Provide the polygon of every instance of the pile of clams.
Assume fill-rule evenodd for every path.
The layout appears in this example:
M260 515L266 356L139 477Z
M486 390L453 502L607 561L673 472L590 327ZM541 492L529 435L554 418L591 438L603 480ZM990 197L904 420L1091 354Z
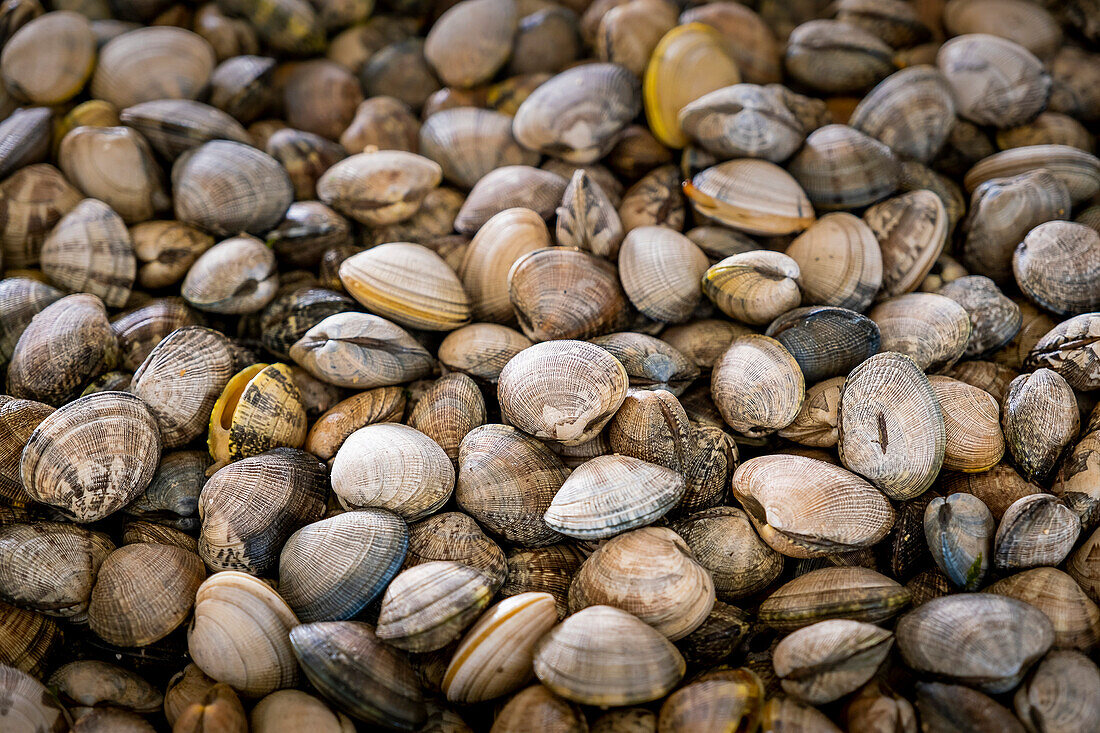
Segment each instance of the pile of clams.
M1092 0L6 0L0 4L0 730L4 733L345 733L384 730L432 733L1098 733L1100 715L1100 6Z

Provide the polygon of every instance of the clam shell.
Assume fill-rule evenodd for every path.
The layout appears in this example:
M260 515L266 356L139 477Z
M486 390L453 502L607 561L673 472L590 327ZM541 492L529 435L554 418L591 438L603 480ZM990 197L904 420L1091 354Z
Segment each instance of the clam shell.
M859 102L848 121L852 127L884 143L896 154L927 164L942 147L955 121L955 103L946 77L936 67L919 65L903 69L887 77Z
M739 676L733 679L711 679L699 680L689 683L670 695L662 705L660 711L659 724L662 730L707 730L722 725L738 725L750 727L757 724L764 701L764 691L760 681L751 671L742 668L734 671ZM631 733L625 728L610 729L605 733ZM637 733L645 729L640 724Z
M759 618L761 622L781 631L792 631L828 619L848 619L870 623L881 623L893 617L909 602L910 594L904 587L895 581L869 568L840 566L812 570L789 581L768 596L760 605Z
M1057 112L1044 111L1032 121L1018 127L998 131L996 135L997 146L1003 150L1031 145L1056 144L1079 148L1089 153L1095 153L1095 145L1089 132L1076 118Z
M474 235L496 214L512 208L526 208L534 211L545 220L554 215L569 182L555 173L524 165L509 165L494 169L479 180L470 192L455 219L454 228L461 234Z
M182 154L173 165L171 176L176 218L220 236L233 236L243 231L261 235L275 227L283 218L293 199L293 189L286 171L275 159L259 150L238 142L216 140L205 143Z
M733 255L708 268L702 279L703 292L719 309L732 318L751 325L763 325L799 304L802 298L798 284L800 272L797 262L781 253L764 250L758 250Z
M89 89L93 98L105 100L122 109L147 101L162 99L194 99L200 94L210 78L216 63L214 51L208 42L200 36L182 28L167 26L141 28L121 34L109 41L102 47Z
M5 661L0 670L0 675L9 675L17 670L40 678L45 675L47 662L56 653L62 642L62 630L58 623L42 614L0 602L0 653ZM9 676L3 681L7 689L15 689ZM0 714L1 721L12 708L8 707L4 714Z
M1032 664L1050 648L1054 637L1051 623L1041 611L1025 603L1002 596L983 594L960 594L934 599L918 607L901 618L896 628L897 645L908 667L922 673L933 674L968 684L994 694L1010 690L1016 686Z
M788 38L784 60L787 73L795 80L817 91L828 93L857 92L872 86L893 71L892 49L872 33L857 26L835 20L809 20L793 30Z
M969 314L958 303L944 296L930 293L910 293L882 301L867 314L879 326L882 351L898 352L910 357L920 369L930 373L942 371L954 365L963 356L971 333Z
M20 474L20 460L23 449L34 430L44 418L54 411L53 407L31 400L24 400L7 397L0 399L0 496L12 506L24 506L31 503L31 498L22 486Z
M621 332L595 338L590 341L611 353L626 367L632 388L647 390L666 390L675 395L681 394L698 375L698 370L687 358L664 341L645 334L632 332Z
M241 123L225 112L209 105L189 99L162 99L140 103L122 110L119 115L122 122L140 132L153 148L165 158L172 160L187 150L212 139L224 139L251 145L251 139Z
M990 394L978 388L948 377L934 376L930 381L944 417L946 438L943 468L956 471L977 472L988 470L999 463L1004 453L1005 447L1000 425L1000 411L998 402Z
M677 323L687 319L699 303L701 293L699 282L708 265L707 259L703 252L682 234L663 227L639 227L632 230L624 240L618 258L620 276L623 288L634 306L646 316L662 322Z
M1060 375L1045 368L1041 368L1030 374L1022 375L1013 380L1002 404L1002 428L1008 449L1022 475L1029 480L1043 481L1055 467L1061 455L1078 434L1080 421L1072 389Z
M715 365L711 382L711 394L726 423L736 431L754 437L765 436L790 424L797 415L805 394L805 380L793 356L777 341L766 336L749 335L734 340L727 351Z
M1100 332L1100 313L1087 313L1067 319L1059 324L1036 342L1029 353L1025 362L1026 368L1045 367L1062 375L1071 386L1078 390L1087 391L1100 388L1100 340L1096 339Z
M136 371L161 340L180 327L200 325L200 318L181 297L155 298L140 307L120 313L112 318L111 328L116 337L120 353L119 366L129 370Z
M115 547L107 535L70 524L46 522L10 524L0 528L0 597L23 607L51 615L79 619L84 617L100 566Z
M536 437L556 441L567 446L576 446L591 440L609 422L625 398L628 385L628 376L622 364L605 350L586 342L563 340L537 344L517 354L502 370L497 389L503 418L525 432Z
M88 196L102 201L129 223L144 221L169 208L170 200L164 186L163 174L153 157L152 151L144 138L130 127L101 127L83 126L73 130L62 139L58 155L61 168L69 180Z
M396 647L417 652L434 651L454 640L486 607L492 595L489 578L477 569L452 561L434 561L412 567L400 573L390 584L383 597L376 632L379 638Z
M316 187L317 181L327 170L347 156L346 151L339 145L315 133L291 128L285 128L276 131L268 137L265 146L265 152L276 160L285 168L293 186L296 199L317 199Z
M798 149L805 137L805 131L800 121L786 105L784 96L776 87L751 84L734 84L703 95L681 108L678 119L683 132L719 158L760 158L777 163L787 159Z
M835 445L839 439L838 420L840 397L845 378L841 376L822 381L807 388L805 398L795 419L786 427L778 431L779 436L805 446L817 448L829 448Z
M180 281L197 258L214 244L214 238L183 222L162 220L139 223L129 230L138 266L137 280L144 288L153 289L173 285Z
M975 495L985 503L995 519L999 521L1009 506L1018 499L1031 494L1042 493L1042 488L1025 480L1007 463L1002 462L984 472L971 474L946 472L941 476L940 487L945 494L963 492Z
M533 166L538 164L539 154L521 147L512 136L512 117L498 112L472 107L459 107L434 113L424 121L419 133L419 152L441 166L444 178L462 188L470 189L486 174L499 167L509 165ZM483 3L487 0L475 0Z
M809 133L802 148L791 160L788 167L790 173L798 182L815 208L829 210L857 208L871 204L889 195L897 188L900 172L896 158L886 145L854 128L843 125L827 125Z
M983 33L970 33L950 40L942 45L936 56L936 63L951 85L959 116L981 125L1011 127L1027 122L1044 109L1051 93L1052 81L1041 61L1025 48L1010 40Z
M834 724L826 715L810 705L789 697L778 696L770 698L761 711L761 723L765 730L785 730L814 731L818 733L838 733L842 730Z
M558 245L579 248L613 260L616 256L623 239L623 228L617 212L610 199L597 182L582 169L577 169L565 191L561 205L557 211L556 238Z
M1050 567L1039 567L1021 572L998 581L988 587L987 592L1003 595L1023 601L1041 610L1051 622L1054 630L1054 643L1055 647L1076 649L1087 652L1095 648L1100 642L1100 608L1085 593L1072 577L1061 571Z
M271 101L273 94L270 84L277 62L274 58L252 55L241 55L226 59L215 68L210 77L209 84L209 104L229 114L243 124L249 124L261 115Z
M252 710L249 717L250 729L258 733L281 733L288 728L298 727L324 733L351 733L355 730L353 721L342 713L335 711L325 702L314 696L299 690L279 690L263 698Z
M322 201L342 213L364 224L376 226L396 223L407 219L417 212L427 193L438 186L442 179L442 170L438 164L428 158L404 151L386 150L355 154L333 165L317 180L317 194Z
M842 308L822 306L818 307L795 308L787 311L771 322L765 333L780 342L795 358L807 382L816 382L836 376L845 375L868 358L878 352L880 341L878 326L864 315Z
M0 138L3 142L0 146L0 177L7 177L26 165L45 162L49 152L51 111L47 108L37 107L13 110L0 124Z
M952 35L961 35L971 33L985 33L1006 38L1023 46L1041 59L1051 55L1061 46L1062 30L1058 23L1048 10L1020 0L954 0L945 5L943 21L946 29Z
M989 568L994 524L993 516L983 502L976 496L966 493L959 493L943 498L935 496L927 506L924 516L924 532L928 546L936 563L955 585L967 590L974 590L981 585Z
M43 271L55 285L72 292L87 292L102 298L107 307L118 308L125 304L130 295L136 269L136 263L129 235L121 217L106 204L98 200L89 198L83 200L61 219L43 242L40 257Z
M686 214L686 204L680 191L681 181L680 174L673 165L663 165L648 172L625 192L619 207L619 216L625 231L629 232L636 228L647 226L664 226L678 231L683 228Z
M851 692L869 680L886 657L893 645L892 635L889 631L858 621L835 619L820 622L796 631L783 639L775 649L773 659L776 672L787 692L814 704L825 704Z
M940 288L939 294L952 298L967 310L971 324L971 333L965 352L964 357L977 357L997 351L1011 340L1019 330L1022 323L1020 308L1000 291L991 279L982 276L965 276L957 279Z
M591 63L563 71L538 87L520 104L513 121L513 135L520 144L529 149L554 156L575 164L593 163L605 155L617 141L619 133L638 115L642 107L641 85L637 77L623 67L614 64Z
M533 726L545 730L558 730L570 733L579 733L587 729L584 714L580 708L559 696L541 684L534 684L513 696L500 710L493 722L493 733L519 733Z
M798 263L804 304L809 305L829 305L863 311L870 305L882 285L884 277L883 255L875 234L863 220L844 212L832 212L813 223L788 246L786 254Z
M1018 373L1031 350L1042 336L1054 328L1057 324L1047 313L1023 298L1019 297L1013 299L1021 311L1022 325L1014 338L1005 346L990 357L993 362Z
M399 570L404 560L408 543L408 530L402 520L392 513L377 508L346 512L306 525L292 534L283 546L279 560L279 592L302 622L343 620L353 618L381 593Z
M96 53L96 38L89 20L81 14L65 10L59 10L30 20L18 28L8 28L3 46L4 52L0 60L4 85L10 94L22 100L41 105L55 105L65 102L80 92L94 68Z
M367 389L409 382L429 374L433 366L431 355L406 330L383 318L365 313L343 312L326 317L307 331L290 349L290 356L312 375L330 384L355 389Z
M59 220L81 202L83 196L56 167L46 164L34 164L18 169L0 184L0 246L3 262L7 269L26 267L37 263L43 242Z
M298 56L316 53L324 48L325 42L324 26L311 4L298 0L269 0L265 3L258 0L222 0L219 6L232 15L245 18L264 42L275 50Z
M580 539L603 539L654 522L670 510L682 498L685 486L683 478L672 470L627 456L597 456L578 467L564 482L546 511L543 519L550 528L564 535Z
M1028 297L1042 307L1059 315L1068 315L1097 310L1100 306L1100 233L1090 227L1072 222L1052 221L1040 225L1032 229L1017 248L1013 258L1013 272L1020 287Z
M545 545L557 541L561 537L543 522L542 516L569 473L560 460L542 443L508 426L498 425L485 425L473 429L463 440L460 447L455 497L458 505L493 533L508 541L529 547Z
M245 368L231 378L211 411L208 447L219 468L231 461L259 454L281 446L296 448L302 445L306 434L306 416L300 393L292 378L291 368L285 364L278 363L269 365L260 363Z
M420 123L407 104L393 97L385 96L375 96L360 103L353 118L339 137L340 144L350 154L360 153L372 146L379 150L400 150L417 153ZM360 68L359 63L348 68ZM333 49L337 45L334 38Z
M1014 707L1019 718L1028 721L1049 721L1055 726L1084 731L1100 725L1100 710L1097 706L1095 692L1100 686L1100 675L1095 664L1082 654L1074 651L1057 650L1050 653L1039 662L1030 678L1019 688L1014 696Z
M712 3L688 8L680 16L680 23L698 22L713 27L724 36L728 53L735 61L746 81L756 84L763 84L782 81L781 49L772 29L764 19L750 8L737 4L729 5Z
M470 629L456 648L443 678L442 689L448 700L459 703L473 703L493 699L516 689L533 678L532 661L534 648L541 636L558 622L553 597L547 593L529 592L508 598L488 609Z
M666 638L627 612L607 606L594 606L575 613L545 635L536 647L534 658L534 672L542 683L558 694L582 704L617 706L636 704L660 698L673 688L684 674L685 663L681 655Z
M1016 370L991 361L968 360L960 362L945 373L946 375L964 382L990 393L1001 404L1010 382L1019 374Z
M300 450L289 448L278 448L271 451L242 459L215 472L206 483L199 497L198 508L203 527L199 540L199 555L211 570L236 570L259 576L272 571L279 559L279 550L293 532L304 525L319 520L325 511L324 465L313 456Z
M1048 565L1053 566L1059 565L1067 556L1078 539L1081 529L1080 519L1060 499L1049 494L1041 493L1021 497L1006 509L999 524L994 540L994 563L997 568L1010 570Z
M153 476L161 449L161 440L154 416L141 400L130 394L118 392L102 392L75 400L47 416L38 426L29 439L21 459L21 478L24 486L34 500L53 505L78 522L91 522L103 518L126 505L144 490Z
M260 317L261 341L268 350L283 358L289 358L290 348L310 329L330 315L357 309L354 301L346 296L328 289L316 287L294 288L292 284L287 284L265 308Z
M695 175L690 182L684 184L684 191L697 214L713 219L725 225L751 234L764 235L779 235L797 233L809 227L815 220L813 208L806 193L791 175L768 160L739 159L725 162L707 169Z
M672 393L665 389L649 390L631 390L608 428L608 439L613 452L665 467L677 471L685 471L689 459L688 453L691 448L689 437L692 427L686 412Z
M537 212L524 208L512 208L497 213L480 227L463 256L458 274L469 296L472 318L499 323L510 323L515 317L508 291L508 274L513 264L526 254L551 245L550 236L543 218Z
M667 342L690 360L702 371L710 370L726 350L734 339L753 333L749 327L723 320L709 318L690 321L682 325L671 326L662 331L661 339Z
M398 387L380 387L355 394L330 408L315 421L306 437L305 449L326 461L332 459L346 438L360 428L370 424L382 422L399 422L403 416L406 400L404 391Z
M466 374L478 380L494 383L498 380L501 370L510 359L533 343L530 339L512 328L492 323L474 323L451 332L444 339L439 347L438 356L440 362L450 370Z
M1010 178L1038 168L1045 168L1056 178L1064 183L1074 204L1090 198L1100 190L1100 160L1090 153L1065 145L1047 144L1015 148L992 154L980 160L967 172L963 182L968 193L973 193L982 183L997 178Z
M436 20L427 36L423 54L445 85L462 88L468 88L490 80L511 56L519 15L516 3L512 0L470 0L460 5L452 6Z
M352 508L376 507L390 510L408 521L419 519L436 511L449 500L454 484L455 471L446 453L428 436L408 426L394 423L376 423L359 429L346 439L333 460L331 478L333 489L344 506Z
M471 430L487 422L485 401L479 388L471 378L462 374L447 374L435 382L417 402L408 419L407 424L421 431L436 441L453 461L457 461L460 443Z
M200 585L195 597L194 615L187 632L188 650L195 664L212 679L227 683L242 694L251 697L260 697L278 689L295 686L299 679L299 672L287 633L299 624L293 612L276 592L260 579L235 571L223 571L210 576Z
M870 484L854 474L825 462L793 455L768 455L749 460L739 466L733 477L733 495L741 502L761 537L778 552L793 557L815 557L872 546L884 537L894 522L894 512L885 496Z
M663 36L677 25L676 8L663 0L643 0L639 2L616 3L600 16L593 39L585 39L595 46L596 55L600 60L617 64L626 68L638 77L642 77L655 49ZM584 29L584 18L582 17L582 33Z
M1011 712L988 696L966 686L943 684L935 682L919 682L916 686L916 704L921 720L930 726L957 727L966 730L981 729L1003 731L1007 733L1024 733L1025 729Z
M0 720L4 725L26 729L46 731L50 733L65 731L71 727L71 716L48 688L29 674L16 668L3 665L0 669L0 681L9 693L11 702L0 715Z
M940 198L929 190L919 190L905 193L872 206L865 213L863 218L879 242L883 261L883 280L880 297L890 297L914 291L919 287L944 249L949 229L946 210Z
M508 575L505 554L496 543L486 535L471 517L461 512L453 511L440 513L414 523L409 528L409 546L403 570L432 561L454 561L478 570L489 579L492 591L500 587Z
M684 539L699 564L711 573L717 594L722 600L731 601L750 596L767 587L781 574L784 565L783 556L759 539L746 514L738 508L719 506L693 513L672 523L671 528Z
M572 578L587 555L575 545L562 543L530 549L514 549L508 556L508 576L500 591L502 596L509 597L528 592L548 592L554 597L558 618L568 615L567 594Z

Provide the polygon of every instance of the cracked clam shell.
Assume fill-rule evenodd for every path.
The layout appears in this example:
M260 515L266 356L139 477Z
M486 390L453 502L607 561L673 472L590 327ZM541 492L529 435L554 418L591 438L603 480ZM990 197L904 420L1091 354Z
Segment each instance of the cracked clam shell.
M804 304L836 306L862 312L869 307L882 286L884 278L884 260L880 244L871 228L861 219L846 212L832 212L815 221L787 247L786 254L798 263Z
M819 557L869 547L883 539L893 525L895 514L887 498L871 484L843 468L819 460L793 455L776 454L757 457L742 463L734 473L732 488L734 496L744 507L762 539L779 552L790 557Z
M943 466L947 470L970 472L980 472L988 470L999 463L1005 452L1005 443L1000 424L1000 407L995 398L986 391L949 377L934 376L929 379L944 418L946 439Z
M924 513L924 532L927 544L936 563L955 585L966 590L974 590L981 586L990 567L994 521L992 514L979 497L967 493L956 493L945 497L935 497L928 504Z
M449 701L468 704L493 699L513 691L533 679L532 658L537 642L558 620L553 597L549 593L529 592L507 598L488 609L469 630L456 648L443 678L441 689Z
M376 423L359 429L346 439L333 460L331 475L332 486L341 504L347 508L373 507L386 509L399 515L407 521L414 521L435 512L449 500L454 484L455 472L451 461L441 447L425 434L411 427L397 423Z
M1008 692L1017 686L1033 663L1043 656L1054 641L1053 626L1042 611L1015 599L987 593L963 593L933 599L915 608L900 619L896 628L897 645L906 664L919 673L935 675L972 686L993 694Z
M625 531L653 523L676 505L684 495L685 485L683 477L676 471L625 455L603 455L588 460L572 472L555 495L543 518L550 528L566 536L581 539L603 539L615 536Z
M685 236L667 227L644 226L634 228L626 235L618 254L619 273L623 289L635 308L647 317L666 323L679 323L688 319L700 303L702 296L700 282L709 265L706 254Z
M383 318L366 313L340 312L325 318L308 330L290 349L291 358L318 379L337 386L360 390L406 383L426 376L431 372L434 362L427 350L401 327Z
M819 705L833 701L857 689L873 676L893 646L894 640L890 631L863 622L843 619L833 619L819 622L795 631L780 641L773 653L773 665L785 691L808 702Z
M894 352L884 352L871 357L851 372L842 387L838 414L839 456L845 467L865 477L894 500L907 500L920 495L932 485L944 461L946 434L943 412L931 384L912 359Z
M396 647L415 652L425 652L440 649L458 637L467 626L478 617L493 595L490 578L475 568L453 561L433 561L411 567L398 574L390 584L383 596L376 633L379 638Z
M608 153L617 141L623 129L638 115L643 105L640 80L626 69L615 64L591 63L565 70L539 86L520 104L513 121L513 134L516 140L526 148L557 157L573 164L594 163Z
M896 615L910 600L910 592L896 581L871 569L858 566L836 566L812 570L789 581L770 594L759 606L759 621L780 631L793 631L827 619L848 619L870 623L882 623Z
M151 480L159 459L162 444L155 417L138 397L122 392L100 392L70 402L46 417L32 433L22 454L20 470L23 486L34 500L54 506L78 522L92 522L104 518L129 503L143 491Z
M1043 481L1054 469L1063 453L1079 433L1080 417L1072 389L1062 376L1044 367L1034 372L1016 377L1010 385L1002 406L1002 428L1008 450L1021 474L1028 480Z
M539 343L517 354L501 371L497 390L503 418L528 434L569 446L577 446L594 438L616 413L625 398L629 382L626 370L616 358L604 349L586 342L567 340Z
M697 214L749 234L766 236L792 234L802 231L815 222L814 209L806 193L795 178L774 163L753 159L739 159L724 162L701 171L683 185L684 192Z
M797 362L781 343L770 337L752 334L734 340L714 367L711 382L711 394L726 423L736 431L751 437L762 437L788 426L797 416L805 395L805 381Z
M216 463L210 473L232 461L256 455L281 446L297 448L303 444L306 434L306 416L300 392L293 379L290 366L281 363L271 364L257 363L245 368L231 377L210 413L208 448Z
M906 294L886 299L875 306L867 315L879 326L882 352L897 352L910 357L922 371L936 373L950 368L962 357L968 344L972 329L969 315L965 309L955 301L943 295L919 292Z
M611 606L593 606L573 614L542 637L535 650L534 671L539 680L557 694L581 704L611 706L631 705L659 699L669 692L683 676L686 668L685 660L669 640L633 615Z
M365 509L346 512L308 524L292 534L282 548L279 560L279 592L303 622L343 620L353 618L381 593L398 572L405 558L409 534L406 525L398 516L382 509Z

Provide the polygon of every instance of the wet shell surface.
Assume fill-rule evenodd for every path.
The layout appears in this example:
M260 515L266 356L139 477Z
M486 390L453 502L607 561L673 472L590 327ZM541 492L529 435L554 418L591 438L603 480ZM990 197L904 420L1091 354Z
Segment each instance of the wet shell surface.
M893 646L892 634L888 631L867 623L843 619L834 619L820 622L796 631L784 638L774 650L773 659L775 670L785 691L811 703L822 704L836 699L856 689L872 677Z

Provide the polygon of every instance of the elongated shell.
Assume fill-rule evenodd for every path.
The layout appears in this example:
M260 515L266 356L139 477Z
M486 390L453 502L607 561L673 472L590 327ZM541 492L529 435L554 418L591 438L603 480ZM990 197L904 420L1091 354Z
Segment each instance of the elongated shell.
M896 629L898 647L907 665L919 672L934 674L971 685L994 694L1010 690L1016 686L1032 664L1050 648L1054 637L1052 625L1041 611L1020 601L1002 596L983 594L957 594L932 600L918 607L901 618Z
M1086 653L1094 649L1100 641L1100 609L1086 594L1073 578L1062 571L1051 567L1037 567L1010 576L990 585L987 592L1003 595L1023 601L1041 610L1052 623L1056 647L1078 649Z
M1094 155L1074 147L1057 144L1043 144L1011 149L990 155L977 163L967 172L963 182L967 192L972 193L982 184L992 179L1013 177L1034 169L1045 168L1065 185L1074 204L1078 203L1093 196L1100 188L1100 160Z
M568 446L580 445L593 438L611 419L625 398L628 385L628 376L622 364L604 349L586 342L562 340L537 344L517 354L502 370L497 388L503 418L534 437L553 440Z
M429 437L409 426L392 423L377 423L359 429L346 439L333 460L331 478L333 489L343 504L351 508L376 507L393 511L408 521L414 521L438 510L451 496L455 474L454 467L442 448Z
M897 582L871 569L857 566L824 567L805 573L784 584L764 600L759 609L759 618L761 622L781 631L792 631L826 619L843 618L872 623L881 623L897 614L910 600L910 593Z
M570 537L585 539L602 539L654 522L670 510L682 498L685 486L683 478L672 470L627 456L599 456L584 463L567 478L547 509L544 520L551 529Z
M243 369L231 378L211 411L208 447L219 467L231 461L255 455L280 446L296 448L301 447L306 435L306 418L300 392L293 381L290 366L279 363L269 365L260 363Z
M713 219L725 225L751 234L764 235L779 235L797 233L809 227L815 220L814 210L806 193L791 175L774 164L763 160L741 159L721 163L698 173L682 187L697 214Z
M1069 444L1079 433L1080 419L1071 387L1060 375L1044 367L1030 374L1022 375L1012 381L1003 403L1002 426L1007 447L1022 475L1029 480L1042 481L1048 476Z
M969 730L982 729L1004 731L1008 733L1024 733L1025 729L1011 711L988 696L969 687L935 682L917 682L916 687L916 706L923 724L930 727L939 726Z
M880 297L891 297L916 290L930 271L943 250L949 230L946 210L940 198L929 190L922 189L905 193L874 205L866 211L863 218L879 241L883 259L883 284Z
M801 150L790 161L788 168L816 208L829 210L858 208L873 203L887 196L897 188L900 172L897 160L889 148L877 140L851 127L835 124L822 127L809 134Z
M465 290L469 294L472 318L499 323L508 323L515 317L508 293L508 274L512 264L526 254L551 245L550 237L541 215L527 208L515 208L501 211L482 225L467 248L458 272Z
M924 514L924 532L928 546L936 563L956 586L969 590L980 587L989 568L994 524L993 516L985 505L978 497L965 493L958 493L945 498L935 497L929 502Z
M516 113L513 123L513 134L518 142L529 149L556 156L574 164L593 163L605 155L615 143L621 130L638 115L642 106L640 80L623 67L614 64L592 63L564 71L540 86L525 99Z
M511 165L494 169L477 182L467 197L455 219L454 227L459 233L473 235L493 217L500 212L513 208L526 208L536 212L544 220L553 217L561 201L568 183L564 177L550 171L523 165Z
M109 555L102 565L89 600L88 612L89 624L93 632L109 643L129 647L147 646L165 637L181 625L190 612L196 591L206 576L201 560L192 552L168 545L140 543L125 545Z
M859 687L870 679L891 649L894 640L890 631L858 621L836 619L823 621L796 631L784 638L774 650L773 659L776 672L787 692L814 704L821 704L833 701Z
M1042 62L1026 49L1010 40L982 33L972 33L954 38L943 44L936 55L936 63L952 87L959 115L978 124L999 127L1013 127L1031 120L1045 107L1051 93L1052 81Z
M417 652L434 651L454 640L486 607L492 595L489 577L469 566L451 561L434 561L415 566L399 574L390 584L383 598L376 632L380 638L399 648Z
M1060 500L1051 494L1039 493L1021 497L1006 509L997 530L994 540L994 564L1000 569L1010 570L1040 566L1055 566L1061 564L1075 544L1080 534L1081 528L1080 519Z
M195 664L211 678L228 684L246 696L259 697L278 689L295 686L298 682L299 672L287 633L298 625L298 620L282 598L263 581L235 570L212 574L196 591L194 615L187 632L188 650Z
M732 489L735 497L741 502L761 537L777 551L792 557L814 557L871 546L883 538L893 524L894 512L885 496L869 483L840 467L814 459L791 455L768 455L746 461L734 473Z
M864 221L846 212L832 212L815 221L787 247L786 254L798 264L800 274L799 283L803 292L803 303L807 305L828 305L863 311L870 305L883 284L884 274L883 254L874 232Z
M282 549L279 562L280 593L302 622L343 620L353 618L382 592L401 567L408 544L408 531L404 522L394 514L380 509L366 509L347 512L307 525L291 535Z
M909 293L885 300L874 307L868 315L878 325L882 339L881 346L883 351L898 352L910 357L920 369L929 373L940 372L954 365L963 355L972 332L969 314L955 301L941 295L930 293Z
M805 394L805 382L801 370L793 357L778 341L766 336L750 335L735 340L714 367L711 384L711 393L726 422L738 432L757 437L769 434L790 424L797 415Z
M119 117L122 122L140 132L159 153L170 160L187 150L212 139L224 139L251 144L251 138L239 122L223 111L197 101L180 99L163 99L144 102L122 110Z
M472 107L460 107L435 113L425 120L419 135L419 149L421 154L437 162L441 167L445 178L461 188L471 189L480 178L494 169L506 165L537 165L539 158L538 153L521 148L512 136L512 117L498 112Z
M493 383L497 382L501 371L507 362L522 350L531 346L533 342L515 329L493 323L475 323L450 332L439 346L438 355L440 362L450 370L467 374L477 380Z
M529 592L508 598L488 609L466 634L455 650L444 676L441 687L448 700L460 703L472 703L492 699L517 689L533 677L532 662L534 648L541 636L558 621L553 598L549 593Z
M324 466L314 456L297 449L279 448L259 455L248 457L220 469L210 477L200 494L198 508L202 524L198 553L212 570L238 570L260 576L275 568L280 548L293 531L306 524L320 519L324 512Z
M329 316L312 327L291 347L290 356L317 378L334 385L356 389L366 389L404 383L426 376L430 372L433 362L430 354L405 330L384 318L364 313L344 312Z
M785 103L783 94L774 86L758 86L754 84L735 84L704 94L680 109L679 124L684 132L712 153L723 158L761 158L774 162L780 162L788 158L803 141L805 134L802 124Z
M455 497L459 505L492 532L511 542L527 546L540 546L557 541L560 536L543 522L543 515L569 473L560 459L541 442L509 426L485 425L474 429L464 438L460 446Z
M91 522L102 518L125 506L144 490L151 479L160 456L161 442L155 419L143 402L135 396L119 392L103 392L78 399L46 417L32 434L23 453L21 467L23 485L35 500L53 505L78 521Z
M95 199L85 199L60 220L42 245L41 262L43 270L53 283L67 290L87 292L99 296L110 307L121 307L129 297L136 270L136 264L129 235L121 218L106 204Z
M403 731L416 731L427 716L420 684L414 669L402 653L379 640L368 624L348 621L304 623L290 631L289 642L306 676L318 691L340 709L366 723Z
M680 680L685 670L684 658L666 638L631 614L608 606L594 606L575 613L545 635L536 648L534 659L535 674L544 685L566 698L584 704L613 706L637 704L662 697Z

